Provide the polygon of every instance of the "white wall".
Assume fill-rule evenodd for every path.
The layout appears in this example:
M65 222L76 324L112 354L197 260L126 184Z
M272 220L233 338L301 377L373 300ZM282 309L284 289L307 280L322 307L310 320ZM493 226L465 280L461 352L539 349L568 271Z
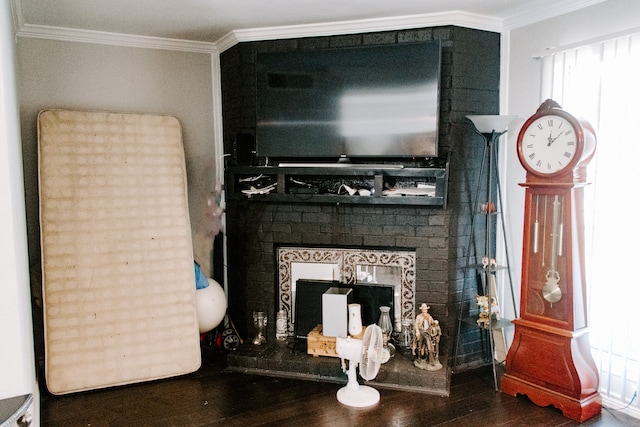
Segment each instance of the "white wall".
M211 244L209 237L209 223L205 218L207 196L215 189L215 164L211 53L189 52L27 38L21 37L18 41L18 79L25 173L29 251L32 262L39 259L37 177L37 115L40 110L48 108L61 108L100 111L165 114L177 117L182 125L187 167L190 212L195 257L207 274L210 268Z
M1 2L0 7L0 257L0 350L0 399L33 393L38 403L38 390L36 382L27 255L27 247L20 145L19 118L15 84L15 50L9 2ZM34 426L39 424L38 406L37 402L31 412L34 417Z
M524 206L524 189L517 184L525 181L525 174L518 160L516 152L516 141L518 132L523 122L534 113L543 100L540 94L540 64L533 56L550 48L559 48L611 35L634 28L640 29L640 0L609 0L584 9L513 30L509 33L508 76L508 113L519 116L519 120L510 129L507 143L502 147L506 148L506 158L501 171L504 175L502 182L507 199L505 206L507 218L510 252L514 254L512 259L514 283L517 293L520 286L520 267L522 251L522 241ZM519 302L519 294L515 300Z

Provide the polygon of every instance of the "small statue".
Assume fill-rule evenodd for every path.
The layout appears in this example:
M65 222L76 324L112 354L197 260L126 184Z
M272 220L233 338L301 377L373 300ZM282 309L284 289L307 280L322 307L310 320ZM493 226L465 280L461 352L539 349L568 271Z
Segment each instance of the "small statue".
M493 269L497 268L497 263L495 259L494 258L490 258L485 256L485 257L482 258L482 264L484 269L491 268L489 269Z
M425 303L422 303L420 307L421 312L416 317L414 325L415 329L414 340L412 346L412 353L414 356L414 366L427 370L437 370L443 367L439 360L439 343L441 335L441 329L438 321L434 319L428 312L430 307Z
M489 327L489 323L488 298L486 295L476 295L476 303L479 308L478 320L477 321L478 326L482 327L487 328Z
M477 322L478 326L489 328L490 324L490 318L498 321L501 319L499 306L495 297L491 297L491 302L489 305L489 299L488 295L476 295L476 301L479 308L479 316Z
M490 312L493 318L498 321L501 320L500 312L500 308L495 297L491 297L491 308Z

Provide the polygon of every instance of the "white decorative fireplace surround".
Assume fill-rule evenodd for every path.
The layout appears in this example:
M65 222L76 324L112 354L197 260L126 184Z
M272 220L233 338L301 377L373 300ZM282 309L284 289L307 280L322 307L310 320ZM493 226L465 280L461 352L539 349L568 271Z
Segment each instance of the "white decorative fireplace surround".
M415 251L390 249L386 250L358 248L328 248L296 247L284 246L277 249L278 291L278 309L284 310L287 314L288 328L289 333L293 334L294 326L292 315L294 311L295 274L294 269L295 265L306 266L321 264L329 266L335 271L332 279L342 283L357 285L362 280L358 280L358 273L368 269L389 268L398 271L397 284L389 281L384 284L397 285L398 320L414 318L415 314L416 256ZM319 277L312 277L303 273L303 279L314 279ZM397 329L399 321L395 321Z
M291 274L278 268L277 248L321 248L318 252L309 252L309 256L331 256L323 249L374 248L384 251L390 248L415 248L415 260L411 278L415 285L412 298L408 293L402 303L402 316L415 316L415 306L426 301L443 328L442 354L451 364L456 331L459 302L474 303L475 289L461 295L465 274L472 274L465 267L465 253L471 233L470 220L474 209L472 195L477 187L484 145L481 137L475 134L471 122L464 117L469 114L495 114L499 113L500 34L456 26L441 26L321 37L244 42L231 47L220 54L224 144L225 154L230 155L229 162L235 161L234 148L238 135L255 135L256 89L255 59L258 52L307 50L349 47L372 44L390 45L425 40L440 40L442 48L438 137L439 155L450 158L447 206L443 208L397 205L310 203L303 199L265 202L252 199L227 200L226 212L227 262L229 298L229 316L243 337L248 338L253 332L252 311L258 308L268 311L271 331L275 333L273 320L280 304L291 304L291 294L280 295L282 274ZM461 350L457 355L457 367L483 360L483 345L476 328L462 329ZM345 270L341 281L352 280L353 270ZM303 255L291 252L290 257Z

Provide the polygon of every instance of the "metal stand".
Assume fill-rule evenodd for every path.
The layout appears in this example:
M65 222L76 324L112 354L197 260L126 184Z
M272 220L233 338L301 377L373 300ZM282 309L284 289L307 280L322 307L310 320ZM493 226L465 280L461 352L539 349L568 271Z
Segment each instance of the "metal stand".
M512 325L510 320L502 319L498 321L492 318L491 305L492 298L497 297L495 286L495 275L498 270L507 270L514 313L517 317L516 303L513 288L503 211L501 186L497 166L497 144L500 136L507 131L501 132L482 133L476 130L486 140L476 190L472 207L473 211L471 225L471 232L467 248L465 269L473 269L481 272L483 278L482 283L483 295L488 295L488 302L489 320L487 328L479 326L476 321L477 317L465 317L463 312L465 305L464 299L468 288L469 274L465 271L459 311L453 371L456 368L461 328L462 323L472 324L480 329L482 338L483 333L488 332L489 349L492 366L495 391L499 390L496 371L496 365L504 361L496 362L495 353L495 341L493 332ZM470 263L475 230L475 219L478 214L484 215L485 223L485 245L482 263ZM505 256L506 265L498 265L492 262L495 256L492 252L495 235L493 228L493 217L498 213L504 238ZM487 176L486 202L480 207L481 182L485 171ZM494 187L497 191L497 196L494 203Z

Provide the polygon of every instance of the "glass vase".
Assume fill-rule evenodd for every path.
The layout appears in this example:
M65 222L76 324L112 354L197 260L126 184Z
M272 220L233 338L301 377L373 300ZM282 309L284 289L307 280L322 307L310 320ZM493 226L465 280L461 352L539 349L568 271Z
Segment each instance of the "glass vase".
M361 305L356 303L348 304L348 313L349 317L348 322L348 331L351 336L359 336L362 332L361 306Z
M256 336L253 341L253 345L260 345L266 343L266 334L267 316L266 312L262 311L254 311L253 314L254 326L256 330Z
M405 349L411 349L413 344L414 334L414 330L413 323L411 319L402 319L402 328L399 337L398 344L401 348Z
M391 335L393 331L393 324L390 317L390 306L382 306L379 308L381 313L378 321L378 325L382 331L384 348L383 349L383 363L385 362L395 354L395 348L390 341Z

